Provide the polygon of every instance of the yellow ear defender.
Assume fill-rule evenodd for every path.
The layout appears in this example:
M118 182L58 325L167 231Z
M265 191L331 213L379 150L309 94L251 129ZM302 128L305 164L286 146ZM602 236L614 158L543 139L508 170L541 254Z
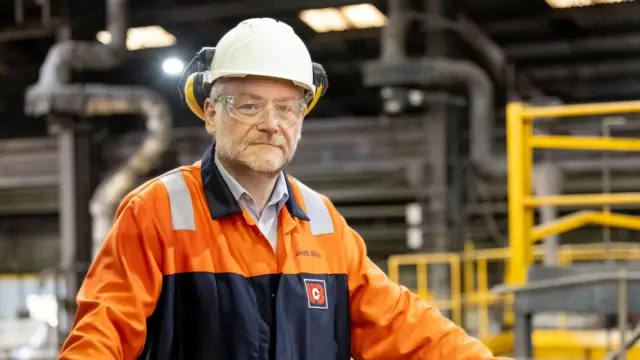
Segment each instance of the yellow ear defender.
M205 79L206 72L212 61L215 53L215 48L211 47L203 47L185 68L182 74L178 87L179 93L182 101L195 115L204 120L205 116L204 111L204 104L211 91L212 84ZM313 81L316 88L314 96L309 102L306 112L307 114L314 108L321 96L325 94L328 87L328 77L324 68L318 63L312 63L313 69Z

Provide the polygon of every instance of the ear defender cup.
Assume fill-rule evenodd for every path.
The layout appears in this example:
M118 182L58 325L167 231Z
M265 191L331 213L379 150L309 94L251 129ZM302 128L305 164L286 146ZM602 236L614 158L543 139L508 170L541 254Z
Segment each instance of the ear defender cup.
M316 87L316 91L312 100L307 107L306 114L308 114L315 106L321 97L325 94L328 87L328 77L325 70L321 64L317 63L313 63L313 82Z
M215 54L215 47L204 47L199 51L185 68L182 74L181 79L178 85L178 90L182 101L198 117L205 120L204 107L205 101L211 90L211 85L204 81L207 69Z
M203 90L203 83L204 73L198 72L188 76L184 88L184 100L189 109L197 116L201 119L205 120L204 108L204 104L206 96Z

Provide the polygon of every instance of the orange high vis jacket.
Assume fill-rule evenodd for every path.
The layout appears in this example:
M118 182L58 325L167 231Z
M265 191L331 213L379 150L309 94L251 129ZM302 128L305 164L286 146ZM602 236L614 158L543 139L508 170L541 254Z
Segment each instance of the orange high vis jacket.
M91 267L77 297L78 311L72 330L61 352L61 360L157 359L162 360L246 359L269 360L381 359L484 360L495 359L489 350L408 290L390 281L384 273L368 259L363 239L349 227L329 200L291 177L285 176L290 197L280 211L276 253L250 215L241 209L214 164L214 146L210 146L199 164L179 168L141 186L126 197L117 211L115 223Z

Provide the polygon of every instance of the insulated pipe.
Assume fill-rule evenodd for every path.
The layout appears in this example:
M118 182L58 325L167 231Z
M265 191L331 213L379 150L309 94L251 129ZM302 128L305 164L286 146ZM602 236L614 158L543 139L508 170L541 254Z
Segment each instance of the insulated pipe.
M411 59L406 57L403 46L397 44L403 44L410 14L404 11L404 0L389 0L388 24L381 39L382 54L380 60L365 64L363 68L364 85L388 87L394 86L401 87L409 85L464 85L468 89L470 101L469 115L471 126L470 159L484 174L499 178L505 177L507 172L506 156L492 150L495 117L494 110L494 86L489 76L481 67L471 61L442 58ZM601 163L596 159L582 159L578 160L558 160L554 162L562 172L579 173L601 171ZM612 159L609 165L612 170L633 171L640 166L640 156L627 159Z
M507 172L506 156L495 152L492 148L495 125L494 102L494 87L488 75L477 65L471 62L448 59L426 59L422 71L429 71L434 72L425 74L425 78L431 78L431 82L448 83L460 83L466 85L469 93L470 101L469 117L470 121L470 159L483 173L496 177L505 177ZM562 172L571 173L580 173L601 171L601 163L599 159L553 160L553 162ZM636 156L628 159L612 159L609 164L612 170L635 171L640 165L640 157Z
M111 35L111 41L107 46L97 42L75 41L64 41L56 43L49 51L41 68L37 84L26 91L28 99L31 89L46 85L58 85L70 83L72 71L91 70L107 70L113 68L123 61L126 55L127 9L127 0L107 0L107 29ZM31 115L43 115L47 113L32 107L36 112Z
M110 34L111 38L110 47L114 50L116 58L122 58L126 53L126 46L128 26L128 19L127 4L128 0L107 0L107 30Z
M494 87L488 75L477 65L469 61L443 58L424 58L422 59L406 59L402 62L385 62L377 61L363 65L363 77L365 85L372 86L405 86L409 84L422 85L463 85L468 89L470 101L469 109L470 127L470 159L484 174L498 178L506 176L507 170L505 155L492 150L495 117L494 112ZM601 163L599 159L570 159L566 160L553 160L559 169L567 173L574 174L601 171ZM612 170L623 171L635 171L640 165L640 156L627 157L629 158L611 159L609 165Z
M409 8L408 0L388 0L388 18L387 25L382 28L381 39L381 58L385 61L404 60L407 56L405 46L405 36L410 20L406 13Z
M160 158L170 143L172 120L169 106L159 95L145 88L96 84L80 85L70 85L72 70L105 70L117 66L126 56L127 10L127 0L107 0L108 23L107 28L111 35L111 41L108 46L95 42L67 41L58 43L51 48L40 70L40 77L36 84L27 89L25 101L25 113L34 116L42 116L55 113L83 116L100 116L124 114L140 114L145 117L146 131L145 139L133 156L100 184L95 192L89 205L93 222L92 239L95 252L104 239L111 225L113 216L119 203L127 192L134 186L136 179L147 173Z
M30 92L34 97L45 96L51 101L52 108L56 111L68 114L81 114L85 116L106 116L122 114L142 114L145 118L146 131L145 137L141 145L133 155L111 175L104 179L95 191L89 206L93 221L92 235L94 253L100 246L112 224L113 217L119 203L129 190L134 186L137 179L150 171L170 144L172 119L170 108L159 95L145 88L126 86L113 86L97 84L87 84L85 85L67 85L53 89L41 89L37 92ZM42 91L49 91L45 95Z
M89 207L93 221L92 235L94 256L111 228L116 209L123 198L135 186L138 179L149 172L161 157L162 153L170 146L172 121L170 108L161 97L145 88L124 87L97 85L87 85L80 94L88 95L86 111L89 116L100 116L130 113L140 113L145 117L146 133L140 147L131 157L112 174L102 181L93 194Z

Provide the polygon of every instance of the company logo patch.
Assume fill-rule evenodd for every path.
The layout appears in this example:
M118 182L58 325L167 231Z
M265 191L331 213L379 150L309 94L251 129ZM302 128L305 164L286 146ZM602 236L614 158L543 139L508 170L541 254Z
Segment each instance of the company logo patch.
M328 300L326 294L326 284L324 280L308 279L304 279L307 295L309 308L320 309L328 309Z

